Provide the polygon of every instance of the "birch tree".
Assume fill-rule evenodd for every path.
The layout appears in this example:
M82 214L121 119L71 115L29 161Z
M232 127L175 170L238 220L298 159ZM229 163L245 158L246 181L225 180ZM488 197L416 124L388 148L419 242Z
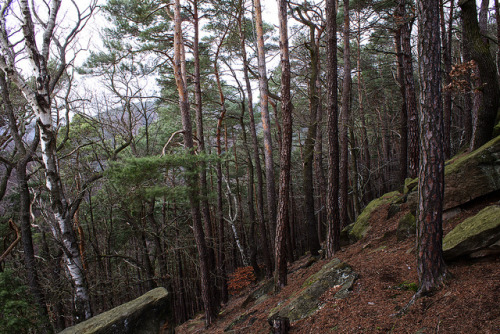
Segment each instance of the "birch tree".
M75 39L88 22L96 7L95 0L83 11L74 3L74 9L77 15L74 25L68 30L58 29L58 16L62 1L54 0L46 3L47 13L42 13L26 0L15 1L9 0L4 2L0 10L0 68L11 82L15 84L21 92L36 116L36 121L40 135L40 143L45 171L45 183L50 195L52 226L53 235L59 242L64 254L64 263L71 278L74 289L75 318L77 322L91 317L90 299L77 241L72 226L73 217L82 199L81 194L70 203L66 197L59 173L56 140L56 130L53 123L51 110L53 97L57 85L71 62L66 59ZM21 59L28 58L31 66L30 71L23 71L26 65ZM35 84L30 84L31 77L35 77ZM55 63L55 69L51 68L48 63Z

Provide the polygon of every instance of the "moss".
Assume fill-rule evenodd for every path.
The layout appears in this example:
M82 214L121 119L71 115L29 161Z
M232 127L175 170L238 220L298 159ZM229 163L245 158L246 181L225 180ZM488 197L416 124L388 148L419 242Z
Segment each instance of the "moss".
M500 145L500 136L498 136L474 151L469 154L457 157L454 158L447 163L445 169L445 176L462 171L464 166L473 161L477 161L478 164L485 163L490 163L495 161L497 159L489 151L489 149L495 146Z
M152 290L143 295L138 298L96 316L75 326L66 329L60 334L100 334L104 333L108 334L121 333L148 333L157 332L161 325L170 314L168 314L168 291L164 288L160 287Z
M415 189L418 185L418 178L410 179L412 178L406 178L404 183L403 194L406 194L410 192Z
M373 200L367 205L363 211L358 217L350 233L350 235L359 240L363 238L369 230L370 228L369 220L372 212L382 205L394 202L401 197L401 193L398 191L393 191Z
M299 292L271 310L268 318L272 318L277 315L289 318L291 322L302 319L316 312L321 303L319 299L324 292L333 287L340 286L340 290L335 294L335 298L346 298L348 293L358 275L353 272L351 267L341 263L339 259L334 259L323 266L320 271L309 277L303 285L303 289L299 289Z
M499 120L495 126L493 130L493 135L496 136L500 136L500 110L497 116L497 120Z
M398 239L398 240L402 240L411 235L415 234L416 230L416 219L414 215L410 212L407 213L407 214L402 217L399 221L396 234Z
M404 282L398 285L398 288L402 290L408 291L412 291L416 292L418 289L418 284L414 282L404 281Z
M333 268L339 269L343 269L346 267L342 265L345 264L338 259L333 259L333 260L323 266L319 271L312 275L303 283L302 287L307 287L313 284L317 281L322 277L323 277L326 272Z
M500 225L500 206L495 205L484 208L477 215L468 218L458 225L450 232L445 237L443 240L443 250L445 251L453 248L471 237L496 228Z

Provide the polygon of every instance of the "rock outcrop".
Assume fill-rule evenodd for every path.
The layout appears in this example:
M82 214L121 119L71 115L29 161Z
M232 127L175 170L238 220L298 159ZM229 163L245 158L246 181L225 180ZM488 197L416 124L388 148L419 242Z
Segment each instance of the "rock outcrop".
M465 156L450 161L445 168L445 185L444 208L446 210L461 205L481 196L491 193L500 189L500 135L478 149Z
M268 319L272 320L278 317L287 318L292 322L305 318L317 311L323 305L319 299L323 293L329 289L334 288L338 289L335 294L335 298L346 298L356 279L357 275L348 264L342 262L338 259L334 259L322 267L322 269L307 279L303 285L303 289L289 300L285 301L271 311Z
M107 311L77 325L67 328L59 334L148 334L169 333L173 332L170 328L173 324L168 322L172 314L169 308L170 303L168 291L164 288L156 288L139 297L136 299Z
M491 193L500 190L500 135L478 149L468 154L456 157L447 162L445 168L445 188L443 208L445 210L452 209L480 197ZM416 188L408 194L408 204L411 211L415 213L418 199ZM416 179L410 182L415 182Z
M358 217L352 228L349 232L349 236L355 240L359 240L363 238L371 228L370 223L370 216L376 209L382 205L392 203L398 201L401 197L401 193L397 191L393 191L373 200L369 203Z
M485 255L490 252L500 252L500 205L493 205L485 208L476 215L468 218L458 225L443 238L443 254L446 259L452 259L461 256L469 255L474 256L479 256L481 251Z

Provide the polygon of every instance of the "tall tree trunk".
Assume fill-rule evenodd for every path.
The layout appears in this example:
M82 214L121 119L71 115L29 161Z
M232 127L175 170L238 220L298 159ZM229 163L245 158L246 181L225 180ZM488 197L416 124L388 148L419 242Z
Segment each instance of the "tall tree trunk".
M264 217L263 175L261 166L261 162L259 152L259 147L256 129L253 106L253 95L249 77L248 68L249 64L247 58L245 36L246 32L242 25L243 6L241 6L241 13L238 20L240 35L240 41L243 64L243 70L248 99L248 105L250 124L250 132L252 141L253 153L257 177L257 190L256 194L257 214L257 219L261 236L262 254L267 277L271 277L273 269L271 257L271 253L269 249L269 239Z
M462 21L463 19L465 37L464 42L468 43L471 59L475 61L478 67L482 85L475 89L480 89L482 92L481 106L477 115L473 115L476 119L473 130L473 136L471 144L471 150L477 149L491 139L495 122L498 117L499 101L498 96L500 95L498 79L495 63L491 57L488 44L484 42L480 30L477 18L477 13L475 1L471 0L463 0L459 2L462 11Z
M289 215L290 183L291 156L292 140L292 105L290 91L290 67L288 41L287 12L287 0L278 0L278 5L280 37L281 75L281 98L283 126L282 131L282 142L280 156L280 169L278 214L277 219L275 246L275 290L278 291L287 284L286 238Z
M222 185L223 181L222 168L222 150L221 135L222 127L227 110L225 103L225 99L220 78L218 66L218 60L220 49L227 32L226 30L218 45L214 62L214 72L218 89L221 108L221 112L218 118L216 134L216 141L218 160L216 163L217 183L217 218L219 243L218 252L218 269L219 285L221 293L221 301L226 304L228 300L227 277L226 273L225 246L225 234L223 208L223 196Z
M30 198L28 184L28 178L26 174L26 164L27 160L23 159L16 164L16 172L20 198L20 212L21 240L24 253L24 259L29 286L40 316L40 320L43 325L43 333L52 332L49 323L49 317L44 294L43 294L39 279L38 271L36 267L35 255L33 245L30 216Z
M257 42L259 79L260 97L261 112L263 131L266 180L267 202L268 209L269 227L272 232L276 229L276 198L275 179L271 131L271 127L268 104L269 95L268 94L268 82L267 78L263 26L261 5L260 0L254 0ZM270 240L274 240L273 235Z
M421 76L422 92L420 115L420 137L421 149L419 173L419 200L417 238L417 269L419 280L419 287L416 296L426 295L440 286L446 274L446 269L442 253L442 216L444 189L444 154L442 146L443 140L443 125L440 65L440 36L435 32L439 30L439 3L434 0L419 0L417 4L417 9L419 25L419 63Z
M353 192L352 200L353 204L353 209L354 213L351 221L356 221L357 217L361 212L361 203L359 191L359 179L358 158L359 154L358 150L357 141L353 131L354 125L351 117L350 123L351 123L349 131L350 141L349 139L352 155L351 163L352 175L352 183L351 181Z
M452 37L454 4L454 0L451 0L450 7L449 17L448 21L445 21L443 0L441 0L440 5L441 38L442 42L444 74L444 86L447 87L451 82L450 73L452 69ZM452 100L451 89L444 89L443 96L444 94L443 105L444 129L444 151L445 159L449 159L451 156L451 120Z
M370 201L376 191L373 188L373 181L371 175L371 158L366 123L365 119L364 104L363 93L364 89L363 80L363 75L361 63L361 13L358 12L357 47L357 60L358 82L358 94L359 114L361 125L361 141L364 163L364 171L361 175L365 181L366 188L364 197L366 201Z
M34 300L37 305L37 310L43 325L42 329L44 333L51 332L47 307L44 295L41 288L36 265L32 236L30 216L30 197L26 170L28 162L32 157L40 140L38 133L28 148L26 148L21 136L19 130L11 100L9 86L3 72L0 75L0 88L2 96L3 110L8 120L9 131L15 145L17 152L20 156L15 166L19 196L19 218L21 230L21 241L23 249L24 260L29 286ZM10 165L6 168L12 170L13 165Z
M76 237L72 225L73 216L81 200L76 200L70 205L65 197L58 167L58 160L56 152L56 131L53 125L51 110L52 104L52 97L55 87L67 67L64 58L67 45L62 46L58 45L59 50L62 54L62 61L52 79L49 73L49 63L50 45L53 39L57 16L62 1L54 1L50 3L49 17L43 28L43 37L41 50L37 47L35 29L28 0L19 0L22 24L21 28L27 55L32 64L36 81L35 89L31 88L26 82L16 68L15 54L8 39L10 34L6 30L6 14L12 2L7 2L1 7L0 48L4 57L0 57L0 68L20 90L35 113L41 140L42 159L44 164L46 186L50 195L52 222L52 231L56 239L60 241L63 249L66 268L71 278L74 290L75 320L79 322L92 316L89 293Z
M469 149L472 139L472 128L473 130L472 122L473 100L473 96L477 95L473 93L472 84L472 71L469 67L466 73L466 89L464 95L463 128L464 128L461 142L465 144ZM467 36L464 30L464 24L462 18L461 22L462 52L462 63L465 64L470 62L471 60L469 44L466 40L467 40Z
M198 146L199 152L204 153L206 152L205 145L203 121L203 110L201 84L200 64L199 45L199 25L198 0L193 0L193 21L194 29L193 48L194 70L195 103L196 105L196 122ZM200 163L201 212L206 236L208 250L208 254L209 268L211 268L211 275L215 277L215 241L211 221L208 198L207 172L206 174L207 166L206 162L202 161Z
M244 116L246 100L245 102L245 98L242 102L242 113L240 119L240 125L242 129L243 144L247 155L247 169L248 185L247 189L248 193L247 198L248 211L250 223L250 234L249 238L250 246L250 263L252 266L257 277L261 276L261 271L258 265L257 260L257 254L256 225L257 220L255 211L254 194L254 186L255 182L254 169L251 155L250 150L247 139L246 129L244 121Z
M350 31L349 0L344 0L344 58L344 75L342 91L340 133L341 150L340 157L340 184L339 211L340 227L343 228L349 224L348 211L348 182L349 168L348 164L349 158L349 153L348 149L349 143L348 132L349 122L351 87L351 73L350 50Z
M212 279L208 265L208 250L201 220L198 185L198 176L192 173L185 176L189 190L188 195L193 223L193 227L200 264L201 288L201 292L205 313L205 323L207 327L215 320L218 308L215 302ZM184 131L184 144L189 153L194 156L194 145L192 131L192 126L189 109L189 104L186 87L185 74L182 70L183 66L182 54L184 49L182 34L180 6L180 0L175 0L174 7L174 23L175 27L174 34L174 62L173 60L174 73L179 96L179 103L181 114L183 133Z
M486 37L487 33L488 18L489 4L489 0L481 0L481 2L479 14L479 20L478 22L480 31L483 36L483 40L487 43L488 43L488 41Z
M337 104L338 100L337 83L337 24L336 26L337 13L336 0L326 0L326 25L327 47L327 87L328 141L329 146L328 161L329 165L328 172L327 216L328 222L327 251L327 256L332 257L340 248L340 223L338 214L339 172L339 153L338 130L338 109Z
M399 0L395 13L397 25L395 32L395 46L397 58L397 79L402 97L402 101L400 117L400 151L399 168L400 172L399 177L399 183L403 185L408 173L407 159L408 143L407 110L405 88L405 77L403 63L402 41L401 34L402 26L405 24L404 19L404 1Z
M309 91L309 106L310 114L308 130L304 145L303 156L303 181L304 203L304 216L306 223L309 248L311 255L316 256L321 246L319 242L317 229L314 211L315 211L314 196L313 168L315 151L315 142L317 130L317 116L319 104L319 96L317 90L319 51L315 36L316 26L311 23L309 26L310 35L309 42L310 66L310 78L308 83Z
M320 244L324 241L324 225L326 221L326 196L327 192L326 187L327 185L324 172L323 161L323 130L322 126L323 122L323 108L321 100L318 107L317 120L317 129L314 150L315 151L314 158L314 166L317 194L320 201L316 201L317 223L317 231ZM319 77L316 82L318 95L321 96L320 88L321 84Z
M494 0L495 10L496 25L497 37L497 41L500 41L500 10L499 0ZM500 42L499 42L497 46L498 47L496 53L497 57L496 58L498 75L500 75Z
M406 0L400 0L402 4L402 15L404 22L401 28L401 34L403 57L403 65L406 106L407 122L407 136L408 140L407 147L408 175L411 179L417 177L419 162L419 136L417 102L415 88L413 66L413 60L411 48L411 32L414 19L407 15L406 6Z

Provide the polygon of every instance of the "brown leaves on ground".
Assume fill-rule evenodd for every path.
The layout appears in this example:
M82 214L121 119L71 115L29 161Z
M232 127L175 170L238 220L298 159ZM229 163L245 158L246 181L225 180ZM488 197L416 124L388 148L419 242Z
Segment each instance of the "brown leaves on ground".
M336 256L351 265L359 275L352 291L347 299L340 300L333 298L336 287L329 290L320 298L324 305L320 310L308 318L292 323L290 333L448 333L500 333L500 260L499 256L476 260L463 260L447 264L451 276L443 288L431 296L418 299L405 316L399 317L392 316L399 310L406 305L413 295L418 281L415 265L415 242L414 237L402 242L397 241L395 232L399 218L408 211L403 210L387 221L388 204L377 210L372 214L371 221L372 228L366 237L355 244L344 248ZM204 329L201 321L192 320L178 327L177 333L221 333L241 315L246 315L241 322L231 327L230 333L269 333L270 329L266 319L273 308L301 289L305 279L320 269L328 260L321 260L303 269L309 258L305 256L289 266L288 285L277 295L272 295L257 305L251 304L246 310L240 307L246 297L245 293L237 297L233 297L222 311L217 322L208 329ZM482 206L476 206L445 222L443 228L446 233L466 217L480 210ZM254 285L248 288L248 293L255 289Z

